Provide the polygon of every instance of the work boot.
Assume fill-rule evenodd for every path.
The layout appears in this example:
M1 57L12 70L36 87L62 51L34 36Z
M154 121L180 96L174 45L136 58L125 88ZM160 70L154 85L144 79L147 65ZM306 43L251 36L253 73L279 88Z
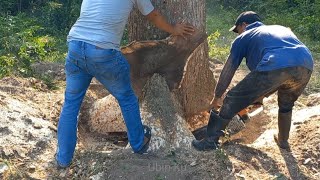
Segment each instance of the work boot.
M235 115L230 121L226 129L226 130L230 136L236 134L242 130L246 127L244 120L241 119L243 118L238 115ZM200 128L199 128L192 132L195 137L197 140L202 139L207 135L207 127L208 127L207 125Z
M206 137L207 135L207 125L206 125L202 127L197 129L192 132L194 136L197 140L200 140Z
M209 120L207 128L207 136L201 140L194 140L193 139L192 144L195 148L196 149L200 151L213 150L218 148L219 144L219 138L224 135L224 131L229 122L229 120L226 120L222 118L217 114L215 112L211 111Z
M292 115L292 111L285 113L278 113L278 127L279 131L277 137L275 134L274 138L277 144L280 148L290 150L290 146L288 142L289 135L291 124Z
M212 114L212 113L216 114L220 113L219 112L213 109L210 110L210 115L209 119L208 124L200 128L197 129L192 132L196 139L199 140L203 139L203 138L207 137L207 133L208 125L209 124L213 124L211 123L216 120L213 119L215 118ZM212 126L214 125L210 125Z

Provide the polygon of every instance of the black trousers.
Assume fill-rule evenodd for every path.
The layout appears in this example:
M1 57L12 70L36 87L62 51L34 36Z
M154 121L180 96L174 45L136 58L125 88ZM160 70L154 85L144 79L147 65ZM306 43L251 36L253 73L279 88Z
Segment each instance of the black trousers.
M302 93L310 79L312 71L306 68L302 67L290 67L288 68L284 68L271 71L267 71L261 72L255 71L251 72L241 81L233 88L228 92L219 113L220 117L226 119L230 119L236 115L239 111L247 107L258 100L259 98L267 96L277 91L278 91L278 100L279 112L284 113L291 111L294 105L294 103Z

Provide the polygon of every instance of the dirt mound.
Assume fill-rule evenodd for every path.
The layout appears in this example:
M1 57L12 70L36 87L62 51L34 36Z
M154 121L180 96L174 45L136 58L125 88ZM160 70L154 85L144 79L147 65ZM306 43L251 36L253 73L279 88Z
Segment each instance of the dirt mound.
M44 91L47 91L48 89L46 84L40 80L33 78L28 78L10 77L6 77L0 80L1 87L0 85L0 91L8 93L12 95L13 96L18 96L21 94L30 93L26 90L31 88L33 89L36 89Z
M95 151L77 152L73 165L71 167L69 171L61 173L61 171L52 171L50 176L54 179L62 176L67 179L128 179L132 180L143 179L188 179L233 179L232 164L224 153L223 151L218 151L201 153L193 151L174 151L160 152L156 154L151 153L144 155L133 154L130 150L119 150L114 152L106 151Z
M45 62L39 62L41 63L36 63L31 66L31 67L35 73L36 74L42 76L46 76L53 79L58 80L65 80L65 78L64 65L59 63Z
M320 93L315 93L317 94L312 94L308 96L307 100L307 104L305 105L310 106L315 106L320 104Z
M47 163L42 160L46 160L50 154L54 153L53 149L54 149L56 143L55 130L56 128L54 123L44 117L46 112L47 111L42 111L42 108L46 100L45 96L41 96L41 98L43 105L39 105L36 101L39 97L38 94L44 93L33 88L33 92L27 88L21 87L22 81L17 79L7 78L8 82L5 86L15 85L15 89L20 89L19 93L10 91L6 91L9 89L1 89L0 94L1 98L0 113L1 118L0 129L0 162L1 170L6 169L8 170L0 173L0 178L10 177L14 179L23 177L27 177L31 178L30 172L37 174L35 171L44 171L43 166Z
M320 115L316 115L311 117L306 121L301 123L297 123L296 132L292 138L294 141L291 140L292 144L292 148L295 153L296 151L296 156L299 157L298 161L299 165L301 165L305 166L308 171L308 173L313 174L314 174L315 178L316 176L320 177L320 138Z

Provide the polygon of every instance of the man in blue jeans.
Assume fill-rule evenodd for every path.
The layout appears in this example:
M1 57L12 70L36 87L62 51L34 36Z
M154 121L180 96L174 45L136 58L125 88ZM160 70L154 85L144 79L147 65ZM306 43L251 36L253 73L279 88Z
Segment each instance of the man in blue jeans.
M134 152L142 154L146 151L151 137L150 128L142 125L139 107L138 100L132 89L130 79L130 68L128 63L120 51L120 43L127 20L131 10L134 6L138 8L142 14L146 16L148 20L152 22L159 28L171 34L180 36L191 35L194 30L192 26L181 24L177 24L173 26L167 22L161 14L155 9L149 0L116 0L112 1L100 0L83 0L81 8L80 16L70 31L68 37L68 54L66 58L65 68L66 72L66 82L65 99L58 126L58 146L55 158L59 167L64 168L69 166L72 160L77 140L77 124L80 107L88 87L93 77L103 84L108 91L116 98L120 106L124 119L126 125L129 142Z
M221 102L221 98L229 85L233 77L243 58L245 57L247 66L251 72L246 77L227 93L219 113L211 111L210 117L207 128L207 136L201 140L193 140L192 145L199 151L218 149L219 138L224 135L224 131L233 117L240 111L265 96L278 91L278 126L279 132L274 138L279 147L285 149L289 149L288 141L294 103L302 93L310 78L313 67L313 59L310 52L306 46L300 42L290 29L279 25L264 25L259 16L254 12L248 11L240 14L237 19L235 24L230 30L239 34L239 36L233 42L228 59L221 73L215 92L215 97L213 101L213 105L215 109L219 109Z

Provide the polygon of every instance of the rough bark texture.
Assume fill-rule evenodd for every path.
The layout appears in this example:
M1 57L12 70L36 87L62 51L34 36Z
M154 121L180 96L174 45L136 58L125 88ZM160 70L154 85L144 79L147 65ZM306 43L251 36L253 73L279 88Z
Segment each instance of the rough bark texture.
M176 92L187 116L190 116L209 109L211 99L212 101L215 84L215 81L212 73L209 69L208 55L207 46L208 48L207 42L205 42L193 52L185 69L186 70L183 81L181 83L178 91ZM199 29L200 31L205 32L206 27L205 24L205 6L206 0L151 0L157 10L159 10L166 18L170 23L174 24L182 21L190 23ZM167 36L168 34L156 28L145 19L138 10L134 10L129 18L128 31L128 35L129 41L139 40L161 39Z
M144 89L144 96L141 108L141 114L145 124L152 128L152 138L149 147L149 151L154 151L160 149L190 148L191 142L194 138L191 132L188 128L188 124L184 118L184 113L178 101L173 93L171 93L167 84L165 78L158 74L154 74L149 80Z
M185 73L185 69L188 58L193 51L201 44L206 40L207 35L203 32L195 29L195 33L191 36L189 36L185 39L181 37L173 36L169 36L168 38L161 40L135 41L121 49L122 53L126 56L126 58L131 66L131 78L133 87L136 93L140 97L141 95L141 91L145 84L148 79L155 73L162 75L166 80L171 91L172 89L178 89L181 82Z

